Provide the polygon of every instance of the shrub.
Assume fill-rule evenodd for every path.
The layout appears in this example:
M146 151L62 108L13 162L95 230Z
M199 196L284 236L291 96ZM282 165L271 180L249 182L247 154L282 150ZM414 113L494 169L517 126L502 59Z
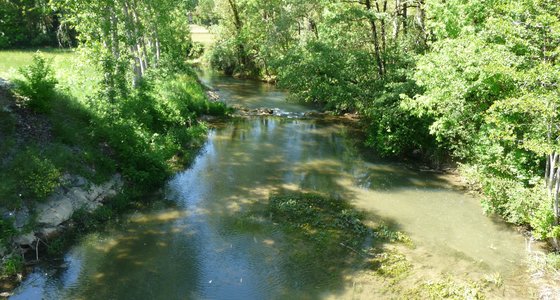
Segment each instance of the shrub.
M10 240L16 232L12 224L13 223L7 220L1 219L0 220L0 246L7 246Z
M197 42L193 42L192 48L191 48L189 53L189 57L193 58L197 58L201 57L204 53L205 48L203 43Z
M22 256L13 254L8 256L3 257L2 262L2 274L7 276L11 276L15 275L21 271L23 267L24 266Z
M51 108L52 104L51 103L56 96L55 89L58 82L55 77L50 61L40 54L33 55L33 62L28 66L20 69L20 72L25 80L17 82L17 92L22 96L26 98L25 104L32 109L38 112L48 112Z
M61 173L49 159L40 157L36 151L32 150L28 150L18 155L15 160L14 165L15 172L18 179L20 192L24 196L39 200L46 198L50 194L60 185L59 180Z
M533 229L532 234L536 239L558 238L560 231L558 226L554 226L554 214L552 209L552 198L547 194L542 181L538 181L529 186L513 179L501 177L485 169L469 165L461 165L461 172L475 188L479 189L483 194L482 206L487 213L494 213L501 216L508 222L519 225L528 225Z
M236 72L239 67L237 56L235 50L235 40L231 39L219 43L215 43L213 47L208 50L207 54L208 58L206 58L211 66L216 69L222 71L227 75L232 75Z

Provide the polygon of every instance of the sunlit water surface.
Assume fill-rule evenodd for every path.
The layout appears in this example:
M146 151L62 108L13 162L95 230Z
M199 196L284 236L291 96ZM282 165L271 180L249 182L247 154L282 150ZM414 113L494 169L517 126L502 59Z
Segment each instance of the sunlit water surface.
M297 257L292 239L257 212L271 193L283 190L313 190L351 201L357 208L366 211L371 220L385 223L410 235L416 247L402 249L413 266L413 274L401 284L414 284L448 275L476 279L492 274L504 281L491 298L527 298L532 290L524 266L526 255L524 238L505 224L483 215L478 200L453 187L445 177L410 170L399 164L364 159L353 145L351 130L335 122L273 117L256 117L230 122L211 130L207 143L191 167L175 176L168 184L165 195L176 205L133 214L120 226L105 233L88 235L67 253L61 262L37 267L16 292L12 299L295 299L340 298L368 299L391 297L391 293L379 286L380 282L367 277L367 271L341 263L341 258L327 260L313 256ZM226 101L253 108L260 107L279 108L284 111L298 113L305 111L304 107L284 102L285 95L272 86L257 82L238 80L205 74L202 78L208 85L215 86Z

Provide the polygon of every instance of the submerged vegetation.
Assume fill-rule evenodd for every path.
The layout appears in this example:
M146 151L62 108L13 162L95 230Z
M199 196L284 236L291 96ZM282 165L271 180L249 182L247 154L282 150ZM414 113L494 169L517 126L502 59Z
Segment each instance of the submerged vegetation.
M315 194L289 194L287 195L276 195L271 197L269 201L269 210L274 221L284 224L291 229L300 231L305 236L320 241L331 242L337 244L347 244L353 246L360 246L368 232L368 230L361 220L364 216L354 210L347 202L336 199L328 198ZM328 234L328 239L320 236L325 234Z
M342 267L371 276L377 282L376 289L379 293L388 293L393 297L401 297L407 299L485 299L487 294L502 284L499 274L489 275L479 280L469 279L458 279L448 274L441 274L441 278L434 280L414 277L414 265L404 252L414 249L414 244L406 234L392 229L380 220L359 211L346 200L334 198L314 193L288 192L271 195L262 216L269 216L274 225L290 233L287 247L281 250L288 259L288 263L296 265L305 264L307 268L314 268L308 264L316 263L321 265L315 267L325 270L334 270ZM326 272L321 280L338 284L344 280L333 273Z

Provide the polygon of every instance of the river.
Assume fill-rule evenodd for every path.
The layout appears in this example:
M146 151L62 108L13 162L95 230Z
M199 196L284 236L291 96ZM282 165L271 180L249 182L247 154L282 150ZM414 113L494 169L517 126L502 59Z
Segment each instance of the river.
M366 157L356 148L352 130L340 122L298 118L308 108L286 102L284 93L267 84L206 74L200 78L207 84L216 88L225 102L253 108L261 107L276 108L279 116L243 118L226 122L211 129L206 144L191 166L171 179L166 188L165 197L173 205L163 205L127 216L125 221L106 232L87 235L66 254L61 262L38 266L15 292L11 299L338 299L407 298L405 291L427 282L437 282L445 278L460 282L495 282L486 292L490 298L524 299L532 296L535 290L526 271L526 245L523 236L504 223L484 215L478 200L453 185L448 177L409 169L403 164ZM338 199L346 199L375 223L383 223L408 235L415 246L385 245L381 247L399 250L411 265L410 274L401 280L391 280L372 275L373 271L362 264L345 263L346 257L325 258L308 251L296 252L298 247L307 247L290 238L290 233L273 224L266 215L258 214L271 193L293 190L317 191Z

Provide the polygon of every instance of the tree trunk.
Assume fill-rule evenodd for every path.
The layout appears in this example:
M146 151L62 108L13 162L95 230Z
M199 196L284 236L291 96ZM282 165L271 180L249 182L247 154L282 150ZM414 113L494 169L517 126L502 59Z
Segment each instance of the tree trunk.
M418 4L417 21L418 25L421 30L422 34L421 39L422 45L425 46L427 45L427 35L425 25L425 10L424 8L425 4L425 0L418 0Z
M248 67L249 62L243 42L239 40L243 27L243 23L240 18L239 11L236 0L228 0L232 12L238 40L237 44L238 52L238 59L239 63L244 69Z
M554 197L554 202L553 204L555 225L557 226L560 225L559 220L560 211L559 208L559 202L560 182L560 168L557 168L556 176L555 180Z
M393 20L393 40L395 40L398 38L400 29L400 18L401 14L400 9L401 11L401 5L400 0L395 0L395 12Z
M375 56L378 67L378 73L381 78L385 77L384 76L384 65L381 56L381 51L378 38L377 27L375 20L371 15L368 19L371 29L372 38L374 46ZM371 0L366 0L365 3L366 8L370 13L373 12L371 4Z
M125 30L128 41L128 43L130 50L135 62L133 68L135 76L133 82L133 86L137 86L141 79L143 74L142 63L140 59L140 55L138 52L137 44L133 35L132 32L134 29L135 24L134 23L131 16L129 6L129 1L124 2L123 10L125 17Z
M381 47L384 53L386 50L386 21L384 16L380 21L381 25ZM385 14L387 10L387 0L383 0L383 4L381 8L378 0L375 0L376 9L378 13L382 13Z
M560 225L560 166L558 165L560 156L560 153L554 152L548 155L547 159L546 168L545 180L548 193L549 197L554 201L552 206L554 217L554 225L556 226ZM553 237L552 240L553 246L558 250L560 250L560 243L557 237Z
M149 66L148 64L147 53L144 41L144 35L143 31L141 27L141 21L137 12L137 4L136 0L133 0L131 8L132 12L133 20L133 24L135 39L136 46L138 57L140 64L141 73L142 77L145 75L147 70Z
M402 13L402 18L403 32L406 36L407 32L407 27L408 9L408 3L405 1L403 4Z
M118 19L116 15L114 7L110 7L110 21L111 25L112 41L112 53L116 60L120 60L120 47L118 35Z

